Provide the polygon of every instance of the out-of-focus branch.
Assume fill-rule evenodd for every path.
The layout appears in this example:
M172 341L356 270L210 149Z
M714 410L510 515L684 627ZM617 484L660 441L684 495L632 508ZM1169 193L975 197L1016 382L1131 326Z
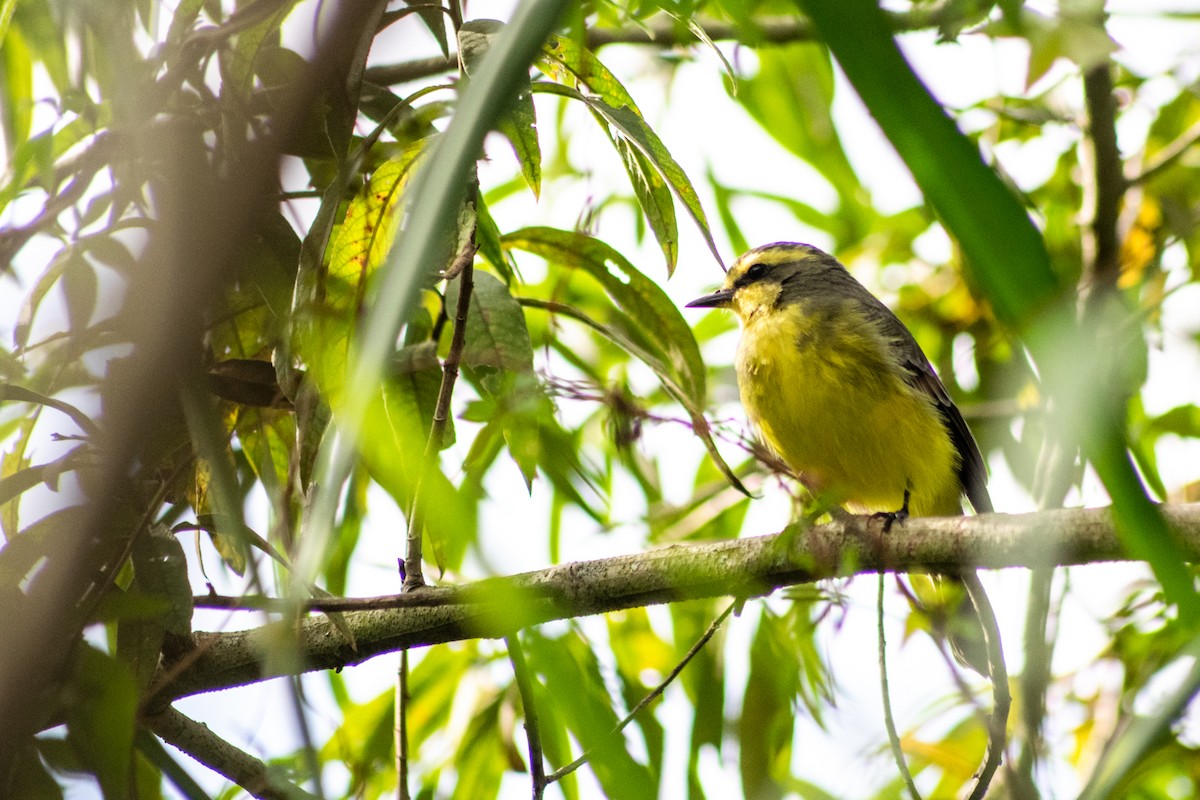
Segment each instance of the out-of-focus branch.
M1126 184L1133 185L1145 182L1172 165L1182 157L1187 151L1200 142L1200 122L1196 122L1178 138L1159 151L1153 158L1148 160L1140 172L1126 176Z
M351 612L341 618L354 635L354 645L325 617L308 618L299 625L299 663L302 670L341 668L398 649L476 638L501 638L527 626L554 620L702 597L766 595L780 587L832 577L888 571L961 572L964 568L1045 567L1127 559L1108 509L1067 509L1019 515L991 514L969 517L911 519L887 536L867 517L854 517L800 531L699 545L678 545L625 556L566 564L524 574L482 581L462 589L474 602L457 605ZM160 701L245 684L276 676L264 668L271 637L265 629L195 635L204 653L162 689ZM1189 557L1200 562L1200 504L1162 506L1163 514Z
M1121 201L1126 187L1123 165L1117 143L1116 128L1116 99L1113 93L1112 66L1107 61L1086 71L1084 85L1088 122L1087 130L1092 160L1091 191L1092 203L1083 210L1090 214L1089 243L1083 266L1084 272L1081 284L1085 299L1105 293L1116 287L1120 266L1120 238L1118 228Z
M709 41L741 41L749 45L780 44L811 41L814 37L811 22L805 17L769 17L756 21L752 27L742 27L724 21L706 20L699 22L699 27ZM642 24L616 29L589 28L586 34L586 45L592 50L611 44L652 45L665 49L698 44L702 40L688 26L670 17L659 16ZM371 67L365 73L366 80L379 85L392 85L458 69L458 56L452 52L448 58L440 56L413 60L396 64ZM898 32L928 29L964 20L961 3L931 3L905 12L893 12L889 14L894 29Z
M280 105L267 137L228 144L230 161L239 167L232 175L221 176L208 169L204 154L184 153L178 136L167 136L168 130L140 129L134 121L114 120L114 129L127 128L130 162L151 153L174 170L162 182L163 191L156 199L159 220L130 283L129 300L114 321L114 327L126 333L134 350L119 370L112 369L104 384L105 412L99 423L103 433L95 443L105 462L86 486L88 501L73 547L60 547L45 554L45 563L27 587L20 612L0 618L0 768L2 777L13 755L21 751L21 743L43 725L44 698L58 680L83 623L81 602L127 531L113 521L126 495L125 482L152 432L146 422L172 403L176 377L196 360L208 302L227 281L255 223L269 210L278 181L279 157L302 127L300 121L319 95L340 90L346 78L346 53L355 53L370 15L350 7L332 17L312 63Z

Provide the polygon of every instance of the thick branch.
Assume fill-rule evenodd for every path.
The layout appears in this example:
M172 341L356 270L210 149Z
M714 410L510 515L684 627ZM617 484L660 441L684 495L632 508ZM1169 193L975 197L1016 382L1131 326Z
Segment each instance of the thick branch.
M224 777L237 784L254 797L263 800L316 800L316 796L273 775L265 763L224 740L202 723L196 722L172 707L148 720L151 729L164 740Z
M782 586L834 577L888 571L961 572L965 567L1000 568L1082 564L1126 559L1108 509L1072 509L1013 515L911 519L885 536L876 520L856 516L785 537L773 535L695 545L677 545L625 556L566 564L524 574L487 580L462 588L464 604L345 613L342 621L353 633L357 648L324 616L305 619L297 630L299 655L295 661L263 658L279 632L262 629L225 633L196 633L197 643L205 651L174 680L165 684L161 699L171 699L250 683L282 674L268 671L264 664L299 663L304 671L356 665L374 656L399 649L476 638L501 638L527 626L555 620L700 597L765 595ZM1166 520L1191 558L1200 562L1200 504L1162 506Z

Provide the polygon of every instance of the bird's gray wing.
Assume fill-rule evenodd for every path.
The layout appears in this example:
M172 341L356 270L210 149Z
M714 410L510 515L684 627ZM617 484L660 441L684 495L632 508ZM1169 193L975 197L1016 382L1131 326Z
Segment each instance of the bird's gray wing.
M993 508L987 488L987 471L981 452L963 416L912 335L899 319L884 305L877 301L872 304L872 313L890 345L896 363L902 368L904 380L910 385L930 397L938 410L961 460L959 474L961 486L976 513L990 513Z

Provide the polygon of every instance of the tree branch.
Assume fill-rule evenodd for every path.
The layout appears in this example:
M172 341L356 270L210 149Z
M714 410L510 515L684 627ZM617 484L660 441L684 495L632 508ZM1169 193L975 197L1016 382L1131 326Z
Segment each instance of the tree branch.
M990 514L980 516L910 519L887 535L868 517L853 517L797 532L694 545L677 545L619 557L564 564L533 572L481 581L460 590L472 603L345 613L343 623L353 634L356 647L325 617L313 617L300 622L298 664L301 671L342 668L397 649L477 638L501 638L528 626L550 621L701 597L766 595L783 586L880 571L959 573L968 566L989 569L1083 564L1128 559L1114 529L1111 508L1058 510L1018 515ZM247 684L284 674L265 657L273 641L267 628L225 633L196 633L195 638L205 652L161 690L160 701ZM1200 562L1200 504L1163 505L1164 516L1190 558Z
M1085 258L1082 285L1085 299L1103 296L1116 287L1120 269L1120 240L1118 226L1121 203L1126 184L1115 128L1117 104L1113 91L1112 66L1106 61L1086 71L1083 81L1087 108L1089 142L1092 159L1092 179L1089 183L1094 193L1091 204L1085 203L1085 210L1091 213L1090 237L1086 237L1091 252Z
M219 737L204 724L195 721L172 707L147 721L152 731L162 739L237 785L259 800L317 800L316 796L273 775L265 763Z
M783 44L812 41L814 36L811 22L805 17L788 16L767 18L755 21L752 26L742 26L727 22L714 20L699 21L699 26L710 41L740 41L750 45ZM643 24L616 29L589 28L586 33L586 46L593 50L612 44L653 45L663 49L698 44L702 41L687 25L665 15L661 15ZM365 73L365 80L385 87L457 69L459 56L452 52L448 58L439 56L413 60L396 64L371 67ZM960 3L931 3L907 12L893 12L888 15L896 32L914 31L967 21Z

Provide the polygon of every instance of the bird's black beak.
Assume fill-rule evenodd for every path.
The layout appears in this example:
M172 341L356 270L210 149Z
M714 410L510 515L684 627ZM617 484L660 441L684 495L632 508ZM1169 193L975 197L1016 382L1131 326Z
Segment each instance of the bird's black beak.
M734 289L722 289L707 295L705 295L686 304L686 307L693 308L724 308L729 306L734 293Z

